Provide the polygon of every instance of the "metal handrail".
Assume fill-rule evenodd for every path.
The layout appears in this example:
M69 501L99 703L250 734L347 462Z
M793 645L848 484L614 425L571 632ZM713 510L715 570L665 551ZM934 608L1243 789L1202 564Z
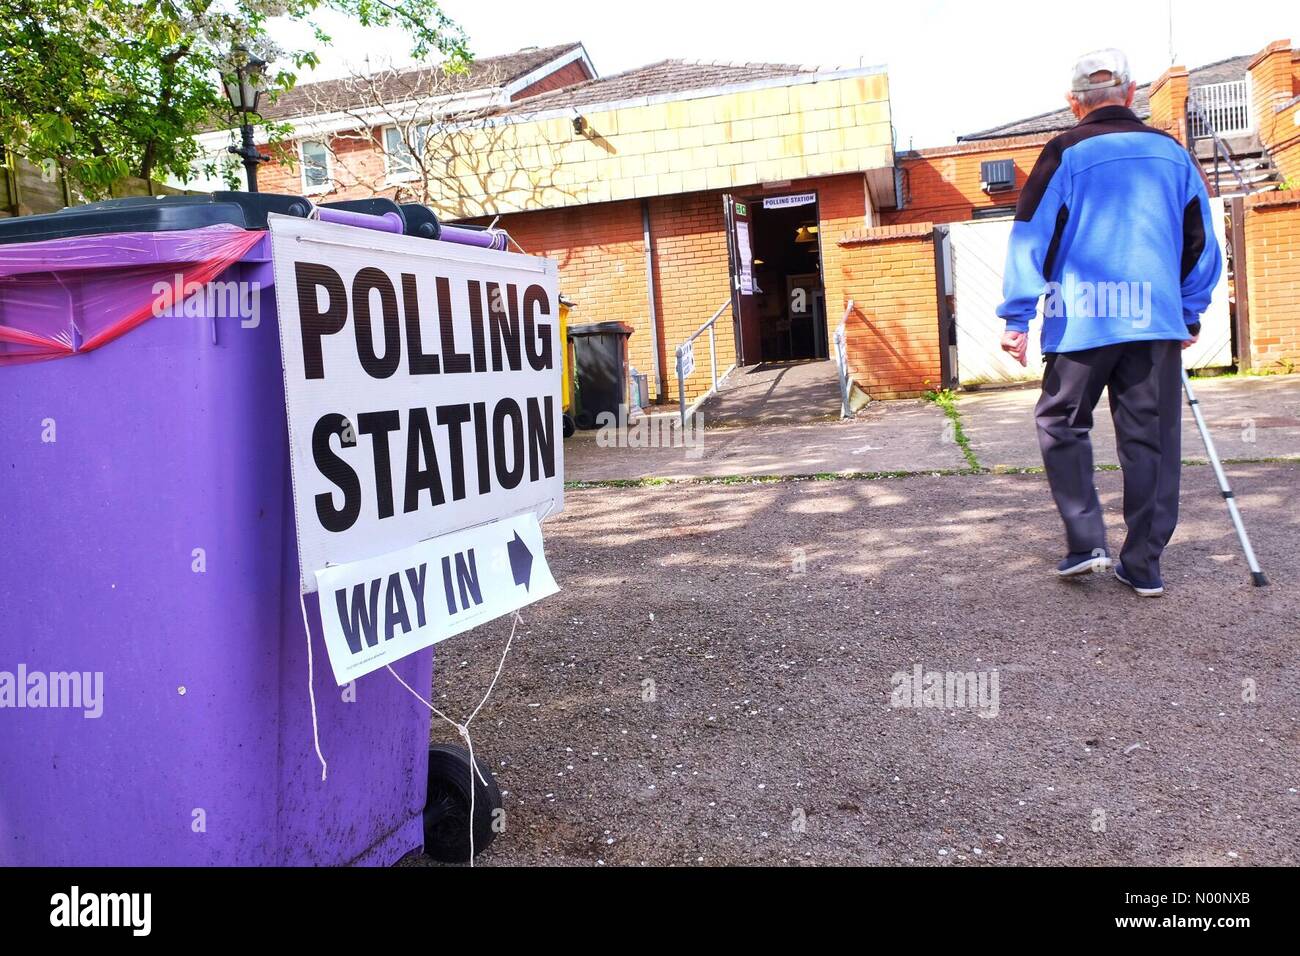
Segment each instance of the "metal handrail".
M1249 193L1244 177L1215 128L1209 114L1195 96L1189 96L1187 101L1188 109L1188 148L1192 155L1193 160L1200 164L1195 154L1195 145L1196 137L1194 129L1193 118L1199 119L1204 130L1208 130L1208 136L1212 141L1215 166L1215 192L1220 193L1219 172L1219 158L1220 152L1237 181L1239 187L1243 193Z
M679 397L679 410L681 425L684 431L690 413L709 397L717 392L719 381L717 362L715 323L733 304L729 297L713 314L707 321L703 324L675 350ZM711 388L687 409L685 396L685 380L694 369L693 343L707 331L709 335L711 375ZM691 356L691 369L684 372L684 363L687 355ZM734 365L723 374L724 379Z
M846 332L847 322L854 309L854 302L851 298L847 303L843 318L835 330L833 338L835 346L838 376L841 399L841 418L846 419L852 417L850 405L850 387L847 354L847 336Z

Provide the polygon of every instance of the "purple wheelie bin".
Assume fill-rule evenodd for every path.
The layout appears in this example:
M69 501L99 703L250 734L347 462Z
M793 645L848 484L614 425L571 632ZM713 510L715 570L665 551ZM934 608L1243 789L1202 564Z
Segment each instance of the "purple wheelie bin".
M383 670L336 688L320 636L315 596L310 596L316 717L329 776L322 781L308 690L308 645L300 606L282 375L266 211L305 215L311 204L297 198L217 194L199 199L110 203L0 223L0 776L0 865L281 865L388 864L423 846L431 712ZM196 276L220 267L213 281L243 283L245 307L233 315L212 295L175 316L139 317L140 284ZM431 688L433 652L425 650L393 666L412 688Z

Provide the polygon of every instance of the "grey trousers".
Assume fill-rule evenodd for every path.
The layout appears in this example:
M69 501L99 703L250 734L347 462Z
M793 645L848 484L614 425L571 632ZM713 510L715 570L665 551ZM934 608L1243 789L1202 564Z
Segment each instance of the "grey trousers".
M1105 525L1094 481L1092 448L1089 433L1102 388L1108 388L1118 454L1123 472L1123 508L1128 533L1120 557L1127 573L1142 583L1160 580L1159 559L1177 524L1181 462L1181 342L1151 341L1118 344L1082 351L1047 355L1041 395L1035 413L1040 447L1051 491L1065 526L1069 553L1087 553L1106 548Z

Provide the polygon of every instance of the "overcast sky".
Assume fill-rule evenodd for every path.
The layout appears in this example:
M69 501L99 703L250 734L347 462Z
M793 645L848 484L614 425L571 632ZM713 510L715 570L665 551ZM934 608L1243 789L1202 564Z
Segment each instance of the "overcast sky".
M602 76L666 58L844 65L884 65L889 71L894 122L900 148L950 144L956 136L1062 106L1071 63L1078 54L1106 45L1125 49L1139 83L1156 78L1170 63L1170 10L1172 6L1174 61L1190 67L1257 50L1273 39L1300 38L1300 3L1295 0L1253 0L1238 7L1220 0L1132 0L1118 3L1057 4L1049 0L907 0L884 3L873 0L751 0L743 5L702 0L655 0L637 5L593 0L443 0L444 10L465 28L477 56L581 40ZM361 31L332 17L325 22L336 43L322 53L324 64L318 78L342 72L345 63L361 64L367 56L393 58L405 45L399 32ZM280 30L283 42L307 43L304 35Z

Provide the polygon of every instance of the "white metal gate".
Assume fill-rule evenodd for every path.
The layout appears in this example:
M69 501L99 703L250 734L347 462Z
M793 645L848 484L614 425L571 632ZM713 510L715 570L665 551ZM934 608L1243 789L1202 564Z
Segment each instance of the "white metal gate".
M1012 222L1011 218L952 223L948 230L950 274L948 288L953 296L957 346L956 365L960 385L994 385L1041 380L1042 368L1040 345L1042 322L1041 310L1030 324L1028 366L1023 368L1000 348L1000 340L1006 325L994 312L1002 300L1002 278ZM1183 354L1187 368L1228 367L1232 363L1227 274L1225 270L1202 319L1202 332L1199 342ZM1211 198L1216 241L1222 251L1225 247L1225 220L1223 199Z

